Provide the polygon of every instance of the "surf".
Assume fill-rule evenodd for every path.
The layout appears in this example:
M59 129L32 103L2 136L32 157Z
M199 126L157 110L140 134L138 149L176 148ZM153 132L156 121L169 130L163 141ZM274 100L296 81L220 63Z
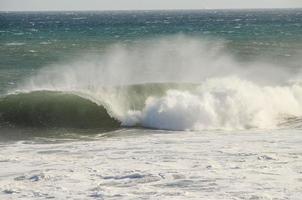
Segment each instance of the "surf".
M107 130L112 130L124 127L135 127L170 130L189 131L214 130L235 130L258 129L276 129L284 127L300 127L300 119L302 115L302 86L296 83L290 86L276 87L263 87L235 77L227 77L229 78L210 79L201 84L157 83L142 84L104 88L102 93L97 94L86 91L36 91L12 94L0 98L0 119L2 126L6 125L36 127L56 127L85 129L90 128L101 128ZM109 99L108 93L111 95Z
M125 46L117 43L105 49L102 55L83 55L80 59L48 66L40 70L34 75L23 82L0 99L0 105L1 121L9 124L31 126L93 128L104 128L135 127L183 131L269 129L281 128L283 124L290 124L297 121L302 115L302 86L300 80L300 72L286 66L278 66L259 61L247 62L240 61L226 49L228 42L210 39L204 39L188 36L179 35L175 36L158 38L132 43Z

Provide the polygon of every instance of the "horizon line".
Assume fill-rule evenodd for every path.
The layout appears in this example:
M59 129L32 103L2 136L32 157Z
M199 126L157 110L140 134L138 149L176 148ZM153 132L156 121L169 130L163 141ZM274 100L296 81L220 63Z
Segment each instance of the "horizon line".
M95 10L91 9L75 10L66 10L54 9L46 10L48 9L34 10L0 10L0 12L107 12L132 11L196 11L215 10L274 10L272 9L279 10L287 10L302 9L302 7L282 7L262 8L258 8L254 7L256 8L211 8L185 9L178 8L160 9L103 9Z

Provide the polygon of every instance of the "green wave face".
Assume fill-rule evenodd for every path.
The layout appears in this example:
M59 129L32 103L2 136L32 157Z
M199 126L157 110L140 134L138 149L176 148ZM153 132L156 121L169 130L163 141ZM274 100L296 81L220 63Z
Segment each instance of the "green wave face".
M120 127L120 122L110 116L105 108L79 96L59 92L41 91L36 91L36 92L16 94L6 96L0 99L0 120L3 124L7 124L15 126L39 127L80 128L97 128L112 129Z
M59 128L72 128L91 129L98 128L108 130L119 128L122 125L119 119L107 104L111 102L104 102L102 106L88 99L85 94L75 94L70 92L46 91L31 91L33 92L12 94L0 98L0 126L11 126L34 127ZM144 107L146 99L151 96L161 96L165 94L167 90L171 89L186 90L192 90L197 86L193 84L157 83L149 83L147 84L142 84L123 86L117 86L109 90L114 97L125 109L124 113L130 110L140 110Z

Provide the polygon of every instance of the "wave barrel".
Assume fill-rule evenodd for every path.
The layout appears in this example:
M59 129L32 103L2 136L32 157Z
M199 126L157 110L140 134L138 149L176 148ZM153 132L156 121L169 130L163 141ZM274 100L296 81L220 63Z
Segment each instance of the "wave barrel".
M105 108L79 96L59 92L39 91L35 92L16 94L6 96L0 99L0 118L1 124L8 124L12 126L44 127L81 128L97 128L112 129L120 127L120 122L110 116Z

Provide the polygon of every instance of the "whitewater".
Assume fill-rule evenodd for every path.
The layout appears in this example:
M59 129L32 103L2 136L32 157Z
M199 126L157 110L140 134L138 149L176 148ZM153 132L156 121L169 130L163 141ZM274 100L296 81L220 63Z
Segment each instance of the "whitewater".
M60 106L73 102L73 107L80 107L87 108L85 101L91 101L90 109L106 109L99 114L95 113L86 114L85 118L99 117L99 126L101 127L104 121L112 121L112 126L116 128L115 120L119 122L122 127L139 127L180 131L189 130L193 131L210 130L276 129L281 128L285 125L299 126L300 119L302 112L302 87L299 81L300 71L291 74L287 69L263 63L239 63L224 49L223 42L215 42L182 36L171 37L154 39L146 42L139 41L138 44L125 48L117 44L110 48L99 58L91 56L71 63L43 68L35 75L10 92L1 103L3 121L24 122L18 117L30 116L31 121L42 125L61 115L65 116L60 126L64 126L64 122L73 116L60 113L58 109L52 108L57 103L66 101ZM22 109L18 108L18 104L28 98L27 106ZM42 121L37 120L40 116L50 115ZM19 110L19 116L14 111L14 107ZM83 102L76 102L79 96ZM30 119L26 117L24 123ZM67 128L73 124L66 124ZM76 109L72 108L66 113ZM139 75L133 77L133 73ZM25 109L29 107L34 109Z
M206 11L158 11L116 12L0 13L0 36L4 38L0 42L0 199L193 199L217 200L222 199L287 199L300 200L302 195L302 139L301 135L302 119L301 27L302 11L297 10Z

